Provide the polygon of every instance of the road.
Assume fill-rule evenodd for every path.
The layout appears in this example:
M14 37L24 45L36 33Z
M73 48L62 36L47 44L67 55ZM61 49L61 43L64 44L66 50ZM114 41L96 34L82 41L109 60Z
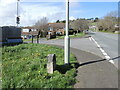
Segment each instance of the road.
M114 65L110 63L107 60L103 61L100 60L104 60L105 56L103 54L91 38L90 37L88 38L80 38L70 39L70 43L71 51L76 57L78 61L80 66L77 69L77 74L76 78L77 82L74 86L76 88L118 88L118 69L115 67L117 64L117 62L115 61L113 62L116 62L116 65L114 66ZM88 34L90 35L94 38L96 42L100 45L111 58L114 57L118 56L118 48L117 43L118 43L117 39L117 35L115 34L109 34L97 32L96 33ZM40 44L48 44L60 46L64 46L64 39L57 39L47 40L44 38L45 39L40 39ZM36 41L33 42L36 43Z
M118 34L105 33L101 32L95 32L95 33L91 35L95 40L101 47L108 55L111 59L112 58L118 57ZM117 59L113 61L116 67L118 67L118 59Z
M89 40L91 39L87 38L78 38L72 39L71 37L70 42L70 47L73 48L88 52L89 52L98 56L102 58L104 58L104 57L100 51L97 47L96 44ZM52 40L40 39L39 43L40 42L42 44L48 44L57 45L64 46L64 39L56 39L58 40L54 39ZM36 43L36 41L33 42Z
M118 35L116 34L104 33L100 32L96 32L94 33L90 33L89 35L93 37L95 40L108 55L110 58L114 58L118 56ZM102 57L100 58L105 58L105 56L103 54L94 42L89 38L77 38L73 39L70 39L70 47L78 49L84 51L89 52L96 55ZM50 44L64 46L64 39L59 39L55 40L57 39L48 40L44 39L40 39L40 40L39 42L43 44ZM116 58L114 61L114 64L117 68L118 66L118 61ZM35 40L34 42L36 42Z

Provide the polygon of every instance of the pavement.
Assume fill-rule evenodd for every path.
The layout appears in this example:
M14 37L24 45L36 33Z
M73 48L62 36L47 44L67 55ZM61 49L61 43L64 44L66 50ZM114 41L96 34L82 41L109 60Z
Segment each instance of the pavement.
M103 59L98 56L95 55L87 52L75 49L72 49L72 51L75 55L76 56L79 63L80 63L80 67L76 70L78 70L77 76L76 78L78 82L76 83L74 87L77 88L118 88L118 71L116 67L114 65Z
M74 88L118 88L118 71L116 67L112 64L107 61L107 60L100 57L96 55L92 54L91 53L80 50L73 48L70 49L71 51L76 57L79 64L77 70L77 74L76 78L77 82L74 86ZM54 45L59 47L61 48L65 48L62 46Z
M76 39L71 39L72 41L71 45L71 49L70 51L75 55L77 59L79 64L77 70L77 74L76 78L77 82L74 86L74 88L118 88L118 70L114 65L109 62L107 61L109 60L104 59L104 57L100 51L93 42L90 41L89 38L78 38ZM64 42L65 41L61 39L59 40L40 40L40 43L44 44L48 44L57 46L61 48L63 48ZM35 40L34 42L36 42Z

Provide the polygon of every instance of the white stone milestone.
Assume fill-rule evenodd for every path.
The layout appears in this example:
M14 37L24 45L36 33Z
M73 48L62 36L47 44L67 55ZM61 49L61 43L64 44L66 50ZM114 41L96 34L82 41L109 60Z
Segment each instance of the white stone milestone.
M56 67L56 58L55 54L49 54L47 58L48 59L47 66L47 72L53 74L54 71Z

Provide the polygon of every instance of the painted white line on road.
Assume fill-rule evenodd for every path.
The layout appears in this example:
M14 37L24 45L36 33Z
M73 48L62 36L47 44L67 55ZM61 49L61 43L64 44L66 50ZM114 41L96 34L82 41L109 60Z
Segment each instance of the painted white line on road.
M108 60L110 60L110 57L106 55L105 58Z
M103 52L102 51L103 55L108 56L107 53Z
M101 52L104 53L105 51L104 50L100 48Z
M109 60L110 63L115 64L113 60Z
M89 37L89 39L94 41L94 42L100 50L105 57L105 59L109 60L110 63L114 64L114 61L110 59L110 57L101 47L95 40L93 37Z
M92 41L91 37L89 37L90 41Z
M96 42L97 47L100 48L100 45Z

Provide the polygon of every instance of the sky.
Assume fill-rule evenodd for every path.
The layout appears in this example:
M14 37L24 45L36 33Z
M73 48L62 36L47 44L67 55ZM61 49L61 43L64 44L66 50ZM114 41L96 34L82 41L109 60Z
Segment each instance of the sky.
M30 26L34 25L37 21L44 17L47 17L50 23L51 22L55 22L57 20L65 20L65 13L66 15L65 8L65 0L64 1L60 1L60 0L57 2L53 0L49 0L49 2L46 0L36 0L36 3L35 0L20 0L19 4L19 8L20 24L19 26ZM103 17L108 13L112 11L118 11L118 4L117 0L110 0L106 2L101 2L102 0L95 2L95 0L88 0L83 2L82 0L81 1L77 0L71 0L70 3L70 16L69 14L70 20L71 20L79 18L94 18L96 17L101 18ZM0 0L0 12L3 12L1 13L0 14L0 26L14 26L16 25L17 7L16 1L18 0Z

